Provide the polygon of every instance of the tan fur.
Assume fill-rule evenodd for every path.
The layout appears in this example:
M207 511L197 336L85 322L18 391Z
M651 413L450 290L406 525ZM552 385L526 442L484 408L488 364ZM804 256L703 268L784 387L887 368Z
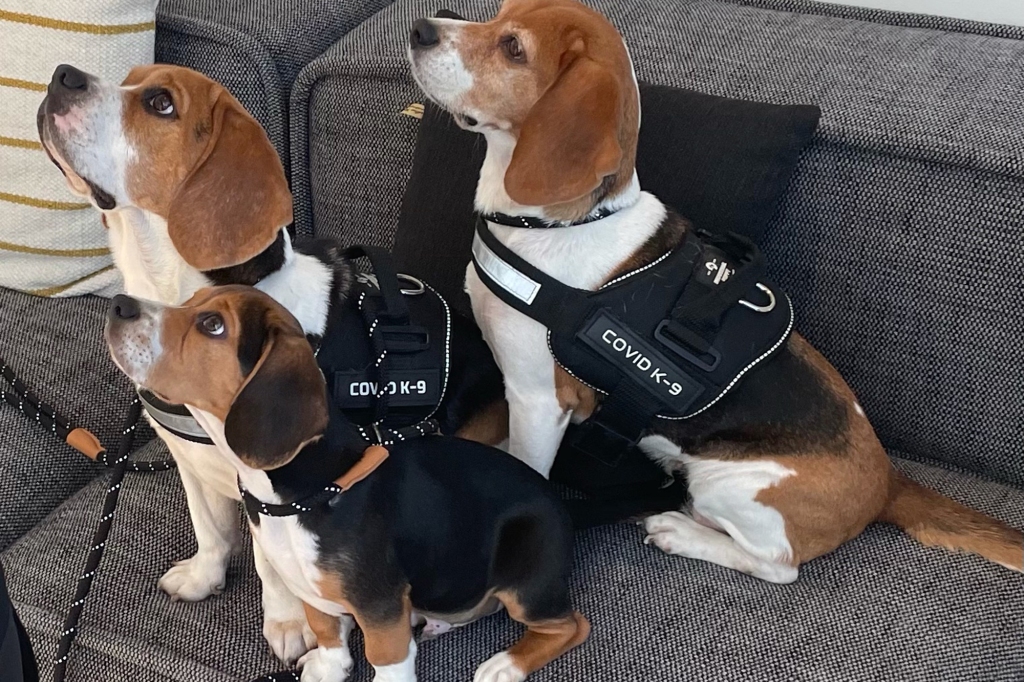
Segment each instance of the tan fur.
M510 197L521 204L545 206L549 218L579 219L593 208L595 192L613 197L630 183L634 169L639 119L639 101L623 42L602 15L573 0L508 0L491 22L467 25L457 47L465 68L474 74L474 83L465 104L506 121L519 140L504 182ZM527 55L524 64L511 61L502 49L502 39L513 34L519 39Z
M509 430L509 415L507 400L501 399L476 413L455 433L457 437L489 445L496 446L500 444L508 438Z
M580 420L586 420L594 411L599 401L597 393L592 389L582 383L563 369L556 362L555 371L555 384L557 398L563 412L570 412Z
M344 645L340 638L340 623L339 618L324 613L306 603L303 603L305 614L310 628L317 637L317 646L327 648L336 648Z
M237 265L262 252L272 243L280 229L292 222L292 202L283 167L263 128L226 89L201 74L181 67L155 65L134 68L125 81L123 123L127 138L135 150L135 160L127 171L128 191L137 205L165 218L174 246L188 263L201 271ZM156 116L144 106L147 93L163 88L171 95L175 108L175 117Z
M408 586L403 599L403 607L401 615L384 623L355 608L347 597L343 582L339 574L322 570L323 576L318 586L322 597L338 604L354 617L364 635L366 659L373 665L377 667L396 664L405 661L409 653L409 645L412 638L411 616L412 608Z
M998 521L958 503L918 484L894 470L890 472L890 498L878 520L896 525L923 544L977 554L1013 570L1024 573L1024 534Z
M586 618L577 612L573 612L564 618L540 621L530 620L515 594L510 592L498 592L494 595L504 604L510 616L515 620L527 626L527 631L519 641L507 651L518 668L527 675L543 667L555 659L584 642L589 637L590 625Z

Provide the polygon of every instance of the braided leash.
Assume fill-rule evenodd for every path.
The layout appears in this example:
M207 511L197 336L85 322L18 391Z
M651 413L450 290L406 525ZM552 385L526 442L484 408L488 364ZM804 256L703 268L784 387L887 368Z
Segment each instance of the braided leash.
M113 521L124 476L129 467L128 459L133 442L137 423L141 413L141 404L136 396L131 403L117 452L113 462L103 462L112 469L107 489L99 525L93 536L84 572L80 575L71 608L65 620L54 663L53 682L64 682L71 648L77 633L78 623L87 597L100 564Z

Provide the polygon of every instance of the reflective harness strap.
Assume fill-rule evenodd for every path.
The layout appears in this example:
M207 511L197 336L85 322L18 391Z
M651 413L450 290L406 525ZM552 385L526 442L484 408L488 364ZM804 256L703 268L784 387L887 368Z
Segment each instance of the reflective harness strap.
M207 445L214 445L214 442L202 428L185 406L167 403L146 389L138 389L138 395L144 409L155 422L175 436L190 442Z
M384 463L389 456L388 450L380 445L372 445L364 451L363 456L351 469L320 491L294 502L282 504L265 503L250 493L239 481L238 486L250 522L257 523L259 516L286 517L308 512L325 503L334 506L335 500L357 483L365 479Z

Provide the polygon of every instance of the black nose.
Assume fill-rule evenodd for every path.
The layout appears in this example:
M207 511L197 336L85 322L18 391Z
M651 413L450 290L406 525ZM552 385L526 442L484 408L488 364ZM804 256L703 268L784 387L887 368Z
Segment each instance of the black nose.
M86 91L88 83L88 78L87 74L72 66L64 64L57 67L54 72L51 82L50 87L51 92L57 90Z
M112 299L108 313L108 317L113 320L119 320L128 321L138 319L140 315L140 307L137 300L129 296L119 294Z
M420 18L415 21L410 33L410 44L413 49L429 48L439 43L439 39L437 31L435 27L428 19Z

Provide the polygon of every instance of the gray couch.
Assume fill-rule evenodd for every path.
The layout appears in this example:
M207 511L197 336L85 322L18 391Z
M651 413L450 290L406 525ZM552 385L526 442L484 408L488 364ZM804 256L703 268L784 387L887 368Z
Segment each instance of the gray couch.
M625 32L641 79L719 94L782 103L816 103L823 120L769 229L764 247L774 276L793 296L800 330L846 375L901 471L1018 527L1024 527L1024 122L1024 30L790 0L593 0ZM807 564L794 586L771 585L715 566L668 556L642 544L639 528L625 524L587 531L578 536L575 597L595 627L591 641L535 676L538 681L709 680L817 682L855 680L1021 682L1024 678L1024 577L969 557L921 547L891 527L877 526L832 554ZM299 232L390 245L410 165L418 121L400 112L421 99L404 65L404 44L411 19L446 6L441 0L231 0L164 0L159 12L158 57L200 69L227 83L267 128L290 169ZM200 604L171 603L155 584L170 563L195 551L177 473L129 474L104 562L82 620L69 671L74 682L243 681L277 668L260 635L258 586L247 547L232 563L227 592ZM0 403L0 548L15 603L45 665L52 656L106 488L106 473ZM103 300L44 300L0 290L0 352L33 387L112 446L116 441L131 389L107 359L100 340ZM474 666L515 639L517 628L498 615L421 646L418 670L425 682L471 680ZM447 6L474 19L489 16L495 3L448 0ZM166 457L158 440L142 447L138 457ZM358 662L354 680L368 680L369 668Z

